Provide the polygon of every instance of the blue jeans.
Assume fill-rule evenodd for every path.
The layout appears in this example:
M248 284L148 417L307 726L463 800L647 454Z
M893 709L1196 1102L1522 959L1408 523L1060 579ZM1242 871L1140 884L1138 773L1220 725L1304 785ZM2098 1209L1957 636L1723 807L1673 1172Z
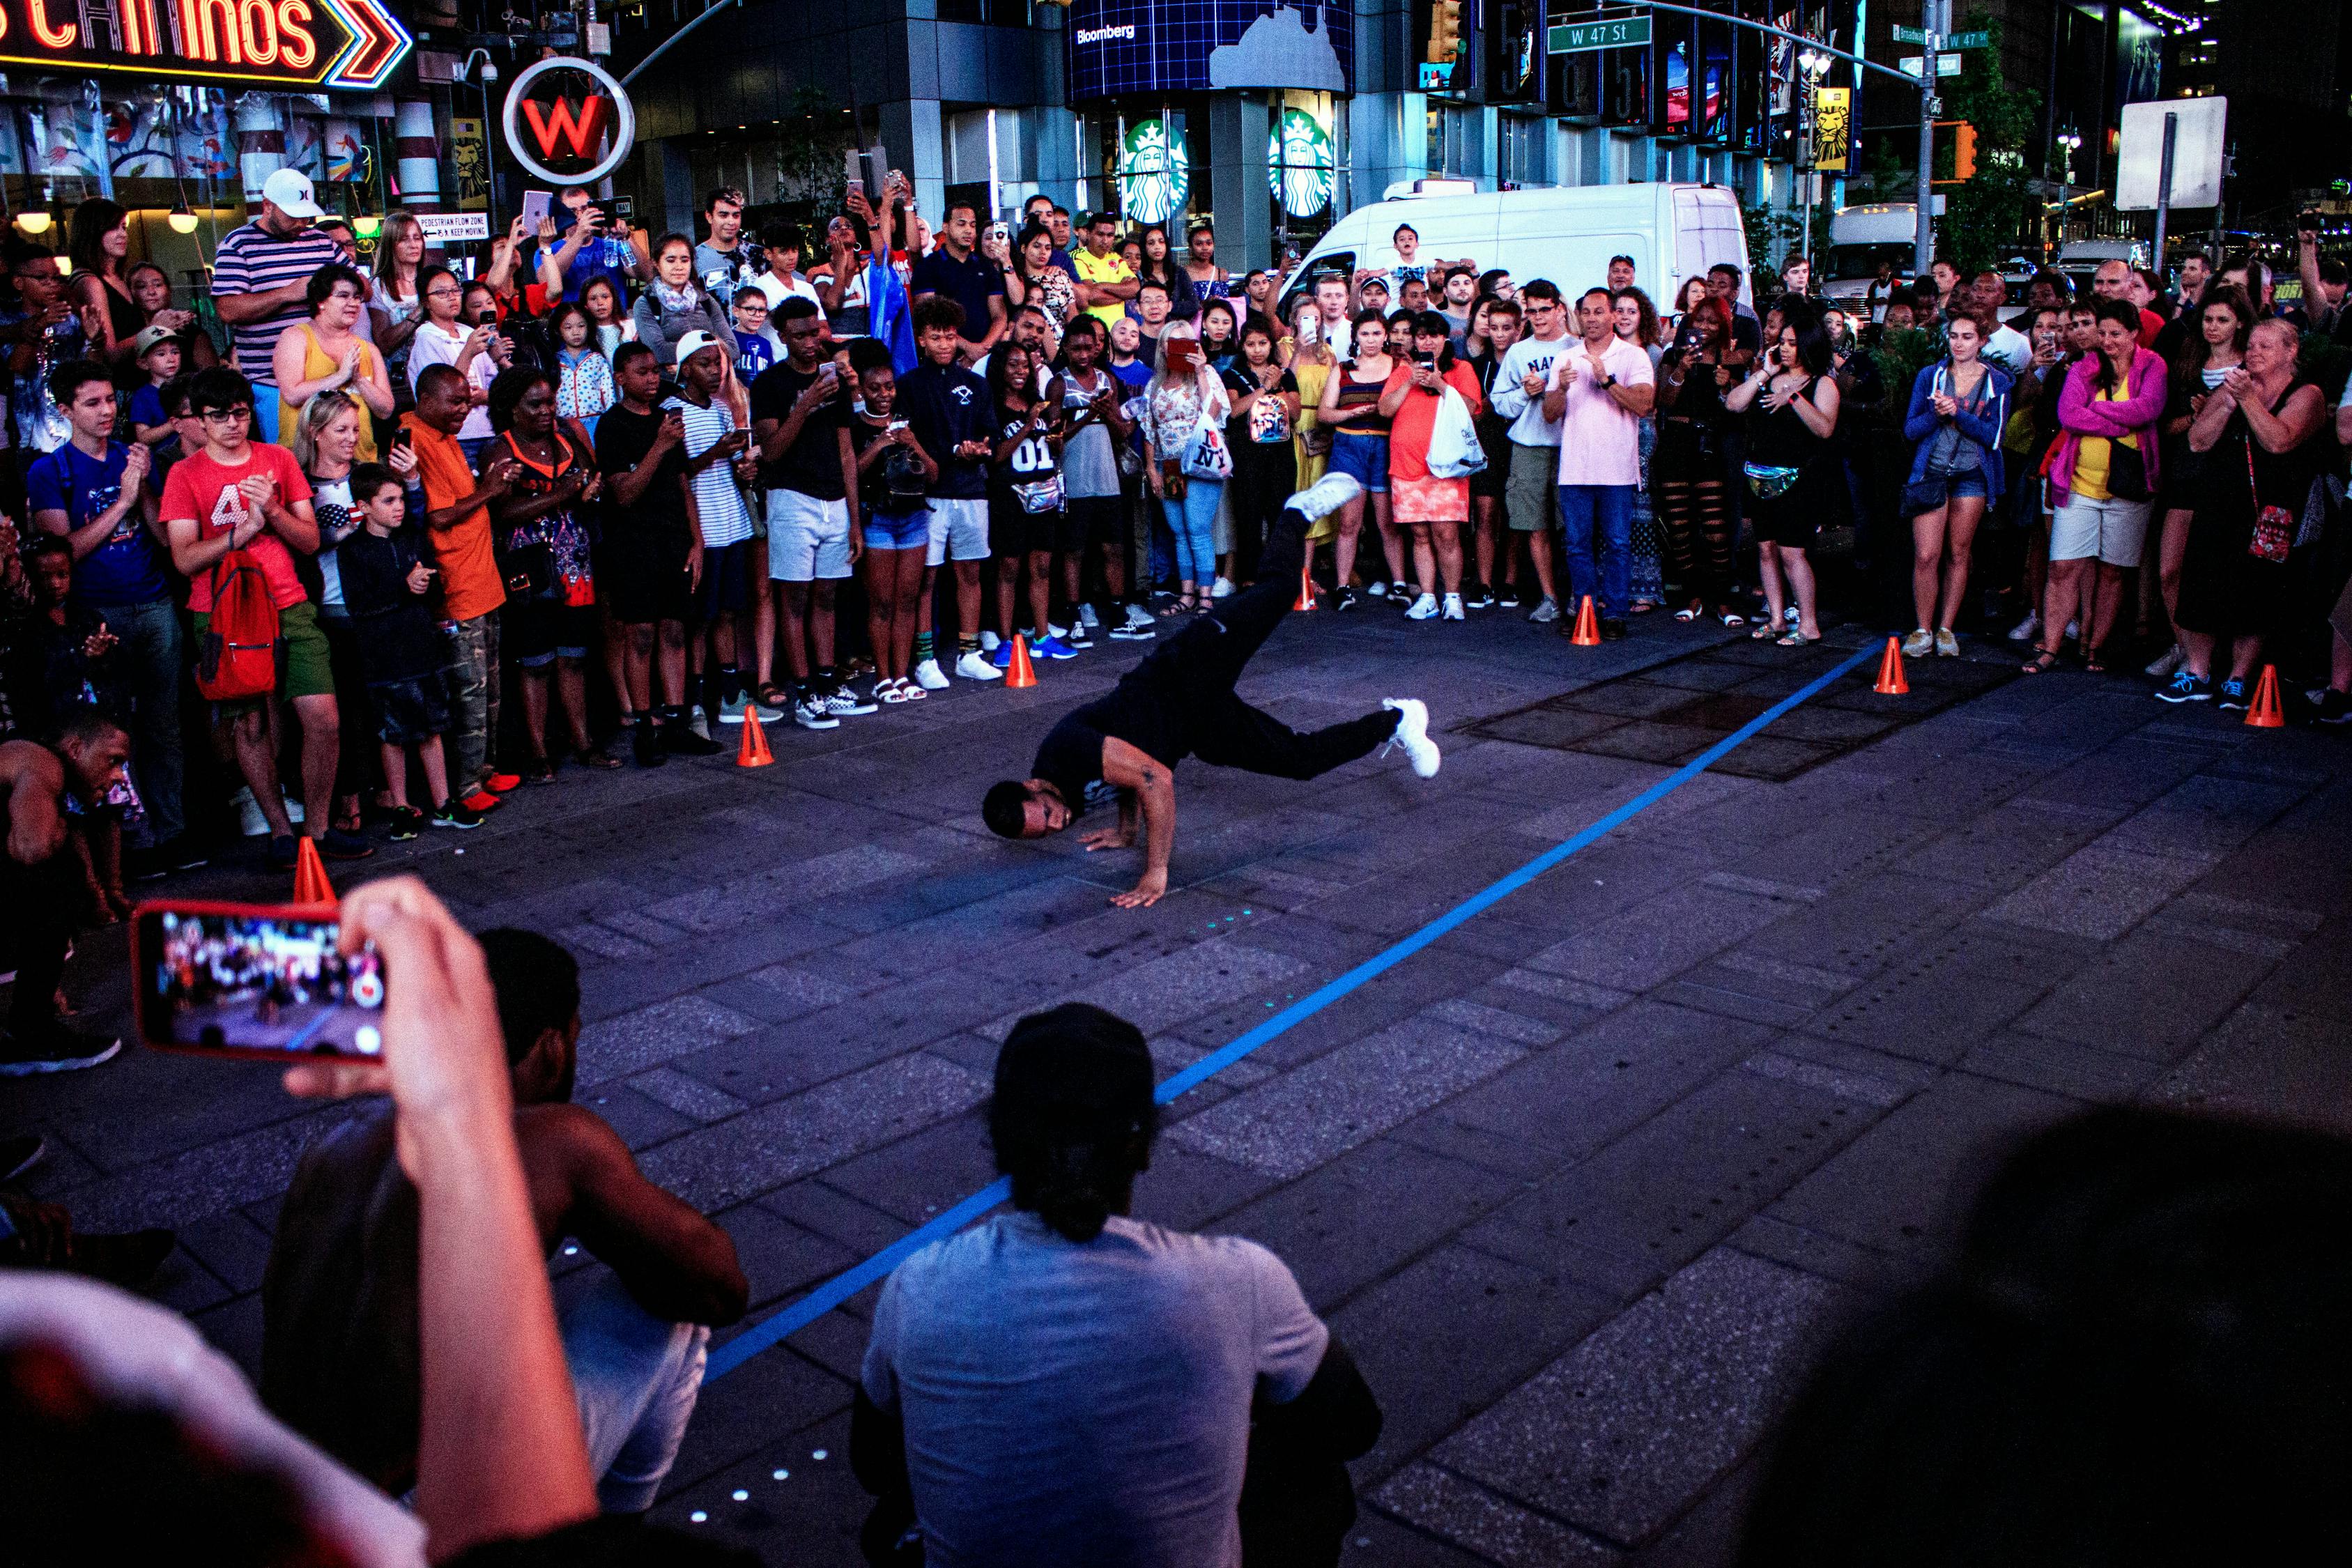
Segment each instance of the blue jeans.
M1162 499L1162 507L1175 543L1177 577L1181 581L1202 585L1213 584L1215 575L1213 534L1215 518L1225 481L1191 477L1187 481L1185 497L1181 502Z
M1573 603L1561 607L1571 615L1589 595L1596 597L1601 617L1622 620L1630 614L1631 537L1634 486L1565 485L1559 487L1559 500ZM1597 572L1594 552L1596 521L1598 524L1600 552Z
M97 612L119 642L112 659L117 687L128 701L128 721L133 742L131 767L153 842L160 845L184 832L182 737L179 709L179 683L183 661L183 634L178 611L168 598L141 604L100 606Z
M710 1331L705 1326L658 1320L637 1304L617 1277L608 1272L559 1310L559 1328L577 1400L592 1471L596 1476L600 1506L605 1512L643 1512L650 1508L677 1456L698 1396Z

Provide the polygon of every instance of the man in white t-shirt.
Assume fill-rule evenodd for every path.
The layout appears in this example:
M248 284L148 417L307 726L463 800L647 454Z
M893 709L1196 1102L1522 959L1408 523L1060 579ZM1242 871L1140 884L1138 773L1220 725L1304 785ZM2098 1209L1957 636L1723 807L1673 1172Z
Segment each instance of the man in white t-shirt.
M1522 312L1529 331L1507 350L1493 385L1495 415L1509 421L1511 454L1505 500L1509 528L1528 536L1541 597L1528 618L1538 624L1551 624L1559 615L1550 531L1559 525L1557 493L1560 421L1546 416L1544 393L1555 363L1574 344L1568 330L1568 308L1555 284L1538 278L1520 290ZM1505 589L1504 608L1517 607L1511 590Z
M1320 314L1326 346L1342 360L1352 357L1354 350L1349 308L1349 280L1342 274L1326 273L1317 279L1313 288L1313 297Z
M767 297L771 316L786 297L800 296L822 306L822 298L798 269L805 243L803 233L796 225L783 225L769 231L764 249L764 269L749 280Z
M1013 1209L915 1253L887 1281L876 1307L852 1420L851 1464L893 1529L918 1528L932 1568L1118 1563L1129 1568L1238 1568L1244 1560L1299 1562L1308 1542L1334 1562L1354 1509L1340 1464L1370 1448L1381 1426L1373 1396L1277 1256L1250 1240L1177 1232L1127 1217L1134 1177L1147 1166L1157 1119L1150 1054L1135 1026L1094 1006L1071 1003L1018 1022L996 1061L989 1129L998 1167L1012 1178ZM1241 1506L1245 1468L1282 1479Z
M1640 418L1652 410L1654 394L1653 368L1645 350L1616 335L1612 298L1605 288L1587 289L1577 304L1581 342L1554 363L1543 403L1544 416L1561 424L1559 504L1575 605L1598 595L1603 639L1622 639L1629 613L1633 500L1640 481L1638 438ZM1563 636L1572 630L1572 616L1559 623ZM1593 559L1597 530L1600 555L1598 571Z

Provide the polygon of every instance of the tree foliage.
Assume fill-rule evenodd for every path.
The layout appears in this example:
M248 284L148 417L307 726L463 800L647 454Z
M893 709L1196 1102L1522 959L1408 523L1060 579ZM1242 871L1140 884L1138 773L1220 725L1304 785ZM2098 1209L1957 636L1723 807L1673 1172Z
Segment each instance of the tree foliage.
M1963 71L1943 91L1944 110L1937 119L1964 121L1975 128L1977 170L1968 182L1941 187L1948 199L1945 216L1937 225L1939 252L1966 273L1994 267L2022 247L2029 255L2039 254L2034 237L2040 216L2040 198L2029 186L2026 150L2039 119L2041 93L2008 84L2001 68L2003 28L2000 21L1980 11L1971 12L1962 30L1983 30L1990 35L1988 47L1965 51Z

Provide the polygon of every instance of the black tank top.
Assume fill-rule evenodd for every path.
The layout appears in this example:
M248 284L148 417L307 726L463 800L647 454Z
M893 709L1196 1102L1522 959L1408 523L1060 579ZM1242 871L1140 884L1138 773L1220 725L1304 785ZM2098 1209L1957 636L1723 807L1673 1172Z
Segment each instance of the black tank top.
M1748 414L1747 462L1759 466L1801 468L1821 454L1827 439L1815 434L1803 421L1791 403L1767 410L1759 397L1750 407ZM1808 378L1798 389L1796 396L1811 399L1818 378Z

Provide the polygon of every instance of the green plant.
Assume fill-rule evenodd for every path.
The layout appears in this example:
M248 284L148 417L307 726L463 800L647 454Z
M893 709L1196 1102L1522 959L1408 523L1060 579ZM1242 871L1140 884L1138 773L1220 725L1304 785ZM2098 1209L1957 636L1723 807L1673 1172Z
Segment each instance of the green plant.
M1869 351L1886 391L1886 407L1898 421L1908 404L1911 389L1920 371L1942 357L1945 351L1940 335L1927 330L1914 329L1898 331L1884 331Z
M812 244L821 247L824 226L833 215L842 211L846 184L845 154L854 144L854 129L827 91L805 85L793 90L780 122L773 198L785 219L808 231Z

